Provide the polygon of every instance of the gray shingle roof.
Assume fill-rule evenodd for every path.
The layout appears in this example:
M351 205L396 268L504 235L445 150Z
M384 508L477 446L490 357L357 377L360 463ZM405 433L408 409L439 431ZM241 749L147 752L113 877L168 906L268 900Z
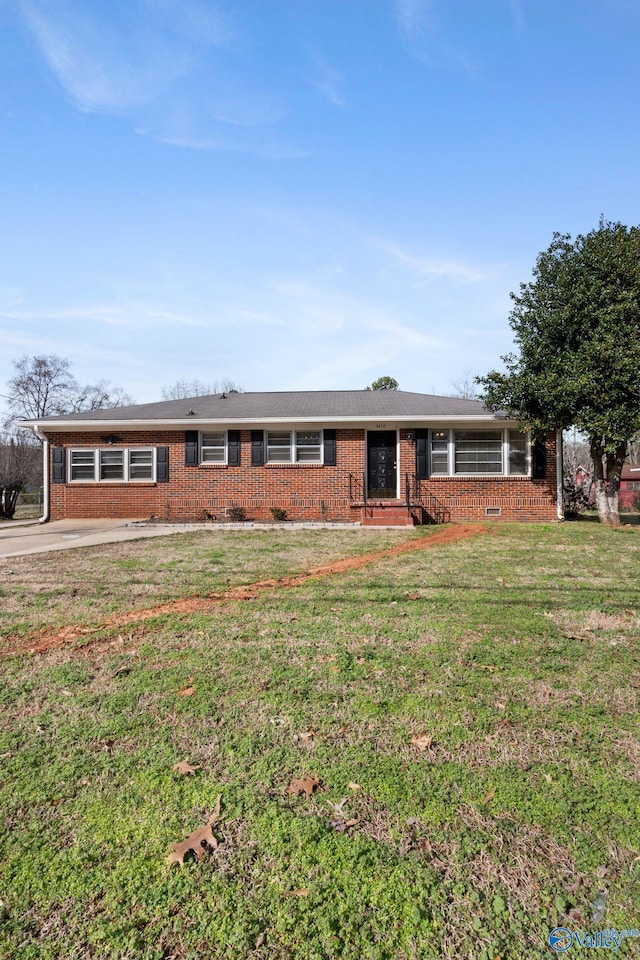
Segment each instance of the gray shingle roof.
M357 391L252 392L219 394L83 412L39 419L38 423L44 424L94 422L158 421L159 426L163 421L190 420L256 421L277 419L297 421L324 419L330 420L353 419L430 418L436 416L449 417L486 417L491 415L481 401L401 391Z

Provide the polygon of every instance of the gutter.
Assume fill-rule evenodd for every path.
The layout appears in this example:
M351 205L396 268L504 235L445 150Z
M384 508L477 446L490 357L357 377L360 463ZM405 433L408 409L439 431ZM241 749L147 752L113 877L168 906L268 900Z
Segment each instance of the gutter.
M196 429L211 426L239 427L261 429L266 426L311 425L346 427L358 426L371 429L391 429L404 426L412 427L435 424L443 426L456 425L473 427L478 424L495 424L501 427L517 426L520 422L489 414L475 416L435 414L423 415L417 413L374 417L358 415L354 416L328 415L261 417L199 417L175 419L144 419L120 420L116 419L88 420L50 420L45 425L48 430L55 432L98 432L117 429L130 431L155 429L178 430ZM39 426L38 421L19 421L18 425L36 430Z
M43 445L43 515L39 519L38 523L45 523L49 521L50 517L50 492L49 469L49 441L46 434L42 433L37 423L33 423L32 428L35 434Z
M556 473L557 495L557 516L559 521L564 521L563 492L563 435L562 430L556 430Z

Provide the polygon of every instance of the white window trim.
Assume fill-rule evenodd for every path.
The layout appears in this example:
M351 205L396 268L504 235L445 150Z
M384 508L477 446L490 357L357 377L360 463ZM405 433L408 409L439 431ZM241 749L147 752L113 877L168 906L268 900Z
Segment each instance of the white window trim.
M67 450L67 477L69 483L78 484L96 483L105 484L130 483L136 484L141 483L155 483L157 476L157 455L156 448L151 446L139 447L125 447L102 446L93 448L73 447ZM100 451L123 451L123 479L100 479L99 473L100 469ZM152 476L147 478L130 478L130 451L141 452L151 452L151 458ZM91 453L93 457L93 479L82 478L72 479L72 457L73 453Z
M207 467L214 466L228 466L228 448L229 450L228 434L228 430L204 430L199 432L198 449L199 465ZM203 443L203 436L208 433L222 433L224 436L224 460L218 461L204 460L203 455L204 444Z
M307 428L309 429L291 430L279 430L273 429L264 431L264 460L265 464L275 466L317 466L324 465L324 429ZM297 433L314 432L319 433L319 459L315 460L301 461L297 460ZM269 459L269 443L268 438L270 433L279 433L283 434L289 432L291 456L291 459L286 461L272 460Z
M530 478L532 465L531 450L531 437L528 431L524 433L527 469L525 473L509 473L509 433L514 427L499 428L502 434L502 471L483 473L479 472L469 473L455 472L455 429L466 429L481 432L496 432L496 428L484 430L475 426L465 428L446 428L430 429L428 437L428 461L429 477L434 479L443 478L471 478L475 477L488 478ZM447 473L432 473L432 438L434 433L441 433L446 431L448 435L447 442Z

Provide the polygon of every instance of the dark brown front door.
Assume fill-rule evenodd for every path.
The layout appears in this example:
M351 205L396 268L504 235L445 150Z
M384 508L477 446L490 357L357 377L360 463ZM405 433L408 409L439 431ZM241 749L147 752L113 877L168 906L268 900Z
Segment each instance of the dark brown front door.
M396 431L370 431L367 435L368 483L368 490L367 494L369 498L392 499L397 498Z

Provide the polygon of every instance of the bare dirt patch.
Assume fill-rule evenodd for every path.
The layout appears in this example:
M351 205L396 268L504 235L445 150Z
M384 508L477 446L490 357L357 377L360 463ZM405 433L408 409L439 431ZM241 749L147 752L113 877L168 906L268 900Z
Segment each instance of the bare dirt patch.
M117 614L94 625L71 625L55 631L44 628L7 645L1 654L5 656L28 652L41 653L80 641L85 643L98 633L134 626L164 615L188 616L197 613L206 613L221 604L237 601L248 601L267 591L297 587L311 580L337 575L359 569L388 557L394 557L410 552L446 545L487 533L492 529L482 524L460 524L445 527L435 533L372 552L345 558L320 566L293 577L272 578L234 587L224 592L205 595L194 595L147 608L134 610L123 614Z

